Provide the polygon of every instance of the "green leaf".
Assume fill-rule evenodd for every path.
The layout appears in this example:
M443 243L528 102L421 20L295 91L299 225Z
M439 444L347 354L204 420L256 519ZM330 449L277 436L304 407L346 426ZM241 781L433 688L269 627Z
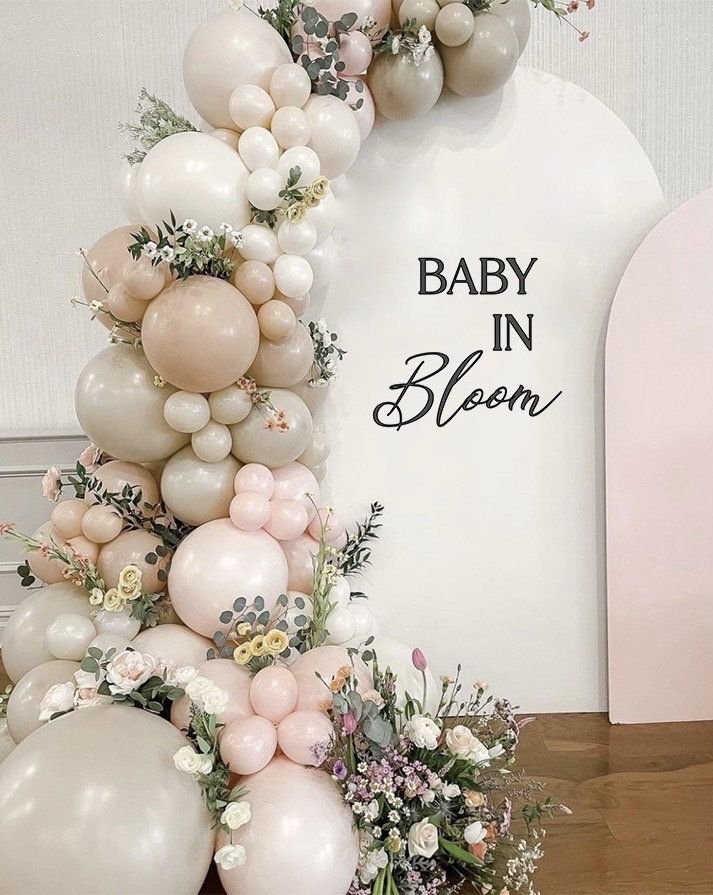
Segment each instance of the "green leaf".
M439 836L439 844L442 849L460 862L473 866L482 866L482 861L478 859L468 851L456 844Z
M86 672L95 674L99 671L99 667L98 663L95 659L90 656L86 656L82 661L79 667Z

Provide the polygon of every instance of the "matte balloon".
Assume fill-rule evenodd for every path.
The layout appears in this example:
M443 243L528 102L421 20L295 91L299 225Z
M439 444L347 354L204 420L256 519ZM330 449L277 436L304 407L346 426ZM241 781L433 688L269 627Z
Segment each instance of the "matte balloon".
M74 673L80 667L77 661L55 660L39 665L29 671L17 682L10 695L7 705L7 719L9 732L16 744L18 744L43 724L39 719L41 701L52 686L72 680Z
M82 519L82 531L85 537L96 544L104 544L116 538L123 529L123 519L116 509L108 505L99 505L84 507L86 511Z
M99 551L99 546L82 535L67 540L67 546L71 551L95 565L96 563Z
M138 651L152 656L156 659L179 667L187 665L196 666L206 661L207 652L212 646L212 642L206 638L189 629L178 624L163 624L152 628L148 628L140 632L131 643L132 648Z
M299 462L311 470L316 466L323 463L328 457L330 449L327 434L316 428L313 432L312 442L305 451L298 459Z
M341 37L339 48L340 61L344 63L343 76L354 76L366 72L373 55L372 46L368 36L359 30L345 33Z
M292 761L302 765L313 766L319 766L322 762L323 756L334 736L334 732L331 720L324 713L316 711L296 711L281 720L277 727L278 744L283 753Z
M257 85L244 84L237 87L229 97L228 106L229 115L237 127L242 130L252 127L269 127L275 108L274 104L268 92Z
M191 447L187 446L170 458L163 471L161 481L162 496L167 509L182 521L190 525L199 525L228 515L228 509L234 493L233 482L236 474L240 468L240 464L232 455L217 463L209 463L199 459Z
M53 529L59 536L66 539L83 534L82 521L83 517L87 510L87 506L83 500L74 498L59 502L53 509L50 518L50 522Z
M237 494L230 503L229 514L232 523L238 528L245 531L256 531L264 526L269 522L271 513L271 504L265 496L257 492L245 491Z
M306 533L293 540L284 542L281 545L287 561L289 577L288 579L289 589L311 594L313 589L314 562L313 558L319 550L319 544L310 534Z
M315 415L323 409L330 392L330 384L325 382L311 383L311 374L309 373L296 384L290 386L290 390L296 394L303 401L310 411L311 415Z
M54 658L45 647L45 633L48 626L57 616L66 613L79 613L87 617L91 615L93 607L89 604L85 590L67 582L61 582L28 593L15 609L4 628L2 646L2 661L6 672L10 678L15 683L32 668Z
M286 106L277 110L274 114L270 125L271 131L280 146L285 149L295 146L306 146L311 136L311 128L308 118L303 110L295 106Z
M200 890L212 857L214 834L200 787L190 775L175 768L172 755L188 741L170 724L156 715L124 706L106 705L78 710L43 726L20 744L0 767L0 852L4 856L0 891L22 895L41 892L66 893L166 893L192 895ZM150 861L141 857L150 842Z
M153 594L162 591L166 584L159 579L158 572L166 569L166 558L161 556L156 563L148 563L145 556L155 552L157 547L163 546L161 539L156 535L144 530L127 530L112 541L102 547L99 553L97 564L98 571L109 588L117 586L120 573L128 565L135 565L142 571L141 587L145 593Z
M254 260L248 260L239 265L236 269L231 280L236 287L248 300L251 304L259 306L272 299L275 291L275 283L273 271L264 261Z
M183 391L177 391L168 397L164 406L164 418L171 428L177 431L185 433L196 433L207 425L211 417L211 411L208 401L205 396L199 393Z
M0 765L15 748L16 744L9 732L8 726L6 718L0 718Z
M389 26L390 21L391 7L389 0L315 0L314 7L332 23L338 20L346 13L353 12L357 14L357 19L354 26L355 31L366 28L373 43L377 43Z
M377 111L386 118L400 120L410 119L422 116L434 106L442 92L444 80L444 70L438 53L434 51L430 58L424 57L417 67L411 54L401 53L395 55L388 53L378 54L369 69L369 86Z
M49 653L57 659L79 661L84 658L87 648L98 632L92 619L80 613L64 613L55 617L48 625L45 634L45 645Z
M217 422L229 425L236 423L247 417L252 407L252 401L248 393L237 385L232 385L225 388L211 393L209 397L209 407L212 418Z
M265 530L279 541L294 539L304 532L308 525L308 513L301 503L291 500L282 500L273 498L269 505L270 511L269 519L265 525Z
M231 608L237 596L243 596L249 601L258 595L262 597L268 610L274 608L278 596L287 590L287 564L280 544L263 531L247 532L238 530L228 518L210 522L194 530L181 542L174 555L169 574L169 589L173 606L184 623L199 633L210 636L223 627L219 621L220 613Z
M317 242L317 228L313 221L306 219L298 222L283 221L277 231L278 242L283 252L294 255L304 255L313 249Z
M139 620L131 615L131 608L128 605L118 612L100 609L93 620L98 634L111 634L123 637L128 641L132 641L138 634L142 625Z
M277 724L295 709L298 698L298 688L296 679L289 669L278 665L270 665L258 671L252 679L249 690L250 702L254 712L272 722Z
M302 108L309 98L312 86L310 78L303 66L297 63L286 63L277 67L270 77L269 91L277 109L287 106Z
M227 145L232 149L238 151L240 133L238 131L227 128L217 128L210 132L210 136L221 141Z
M233 659L220 658L204 661L196 665L197 674L207 678L228 695L228 703L225 711L216 715L220 723L227 724L237 718L253 715L249 694L252 677L247 669L236 664ZM187 730L190 719L190 699L185 696L171 704L171 723L183 730Z
M156 374L142 352L124 344L118 344L107 348L89 361L80 374L75 391L75 406L79 423L92 441L114 457L137 462L149 462L166 458L181 448L189 437L171 429L165 421L163 414L164 403L173 390L170 386L157 388L154 381Z
M320 487L311 471L301 462L293 462L275 470L273 474L275 483L273 497L282 500L297 501L305 508L309 523L315 518L320 501Z
M116 494L121 494L126 486L132 489L140 489L141 495L139 506L144 515L151 515L150 508L159 503L159 491L156 479L150 470L136 463L132 463L121 460L112 460L102 465L93 471L92 476L99 487L99 492L106 491ZM85 500L89 505L99 502L97 492L93 489L88 489L85 495Z
M346 644L356 634L356 622L350 610L346 607L337 607L330 612L326 622L328 633L326 642L329 644Z
M295 313L281 300L271 300L259 308L258 315L258 321L261 333L267 339L274 342L283 342L294 334L297 324Z
M243 242L239 252L245 260L252 260L261 261L267 264L273 264L280 255L280 251L276 235L269 227L259 224L250 224L241 230L241 235Z
M287 388L299 382L310 370L314 361L314 348L311 336L304 324L298 323L292 336L279 342L274 342L266 338L262 338L248 374L262 386L273 388Z
M316 225L317 233L317 244L321 243L331 235L334 229L337 217L337 203L333 193L330 191L323 197L318 205L307 210L307 219Z
M121 281L124 266L129 258L127 247L136 241L131 234L135 227L124 226L110 231L102 237L87 250L81 278L83 294L87 302L104 301L110 288Z
M247 128L240 136L238 143L238 150L245 165L251 172L264 167L274 168L280 156L280 149L274 136L267 128L255 126Z
M334 544L342 538L345 528L344 524L340 516L333 508L325 507L321 507L315 517L310 523L309 530L310 534L316 539L324 538L326 544Z
M105 309L111 312L112 315L122 321L129 322L140 322L146 310L146 302L131 296L126 289L122 281L111 287L103 303Z
M292 392L285 389L271 388L270 393L270 400L275 412L284 415L284 426L267 426L273 416L265 417L265 410L257 405L245 420L231 427L233 441L232 454L245 463L261 463L272 469L291 463L302 453L311 440L313 427L312 418L304 402ZM283 346L270 343L275 349Z
M490 13L485 12L476 14L473 35L464 45L454 47L440 46L447 87L460 96L485 96L497 91L509 80L516 67L520 52L518 40L514 30L506 21Z
M301 172L296 184L297 186L308 187L319 175L321 171L320 158L313 148L305 146L296 146L286 150L281 156L277 164L276 168L286 180L291 170L299 168Z
M313 148L319 157L321 165L321 171L326 177L333 179L345 173L355 161L361 145L361 135L354 113L346 103L334 96L324 95L312 95L304 107L311 126L311 137L309 145Z
M198 432L194 433L191 440L191 445L196 456L203 461L213 463L222 461L230 454L232 443L231 435L228 427L211 419L206 426Z
M263 769L272 759L277 747L277 734L274 724L265 718L255 715L234 719L223 729L220 739L220 756L233 773L242 775L253 774Z
M518 40L520 55L522 55L529 39L531 28L531 6L529 0L494 0L488 11L507 22L514 30Z
M343 79L348 86L345 100L351 107L355 115L360 132L362 143L366 140L373 128L375 117L375 104L370 90L365 81L358 77L349 77Z
M442 44L453 47L462 45L470 38L473 33L475 25L475 19L471 10L462 3L453 3L443 7L437 15L435 28L436 36Z
M142 325L142 342L146 356L153 367L165 380L189 392L207 392L224 388L236 382L250 366L258 347L259 331L256 315L249 303L239 291L223 280L207 276L191 276L173 284L150 303Z
M236 494L243 492L256 492L262 495L269 500L273 496L275 485L275 480L273 472L267 467L258 463L248 463L239 470L235 477L234 486Z
M433 30L438 12L440 8L436 0L403 0L399 8L399 23L401 24L412 21L418 29L424 25L429 31Z
M298 317L302 316L309 310L311 298L309 293L298 298L289 298L276 291L275 298L285 303L294 313Z
M41 549L27 554L26 561L31 571L35 577L48 584L60 583L66 580L63 573L67 566L60 560L45 556ZM62 547L66 547L66 542L53 527L51 522L47 522L34 532L33 539L44 545L51 546L52 540Z
M285 189L285 180L279 172L272 168L260 168L250 174L247 183L246 192L251 205L260 210L269 211L276 209L283 201L280 193Z
M128 637L119 634L111 633L99 633L92 641L89 645L88 649L94 647L101 650L106 655L112 648L117 653L122 651L128 647L131 641Z
M154 298L166 284L166 276L162 265L156 265L147 257L143 255L138 259L130 259L126 261L122 270L122 283L127 294L135 300L148 301Z
M371 688L373 680L365 663L356 656L352 658L344 647L332 645L318 647L301 654L289 667L297 680L299 689L298 710L323 710L325 704L331 704L332 694L328 687L340 668L351 668L353 662L358 689L362 692Z
M313 281L313 272L309 262L305 259L296 255L282 254L276 261L273 267L276 287L281 292L288 297L298 297L307 293L311 288Z

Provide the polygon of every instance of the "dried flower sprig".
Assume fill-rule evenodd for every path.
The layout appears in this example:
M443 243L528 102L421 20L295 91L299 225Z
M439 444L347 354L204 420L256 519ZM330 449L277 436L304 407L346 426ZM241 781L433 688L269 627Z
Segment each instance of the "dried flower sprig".
M336 374L337 363L343 359L347 352L337 344L338 335L328 329L326 322L321 318L318 322L311 321L308 326L314 348L314 360L308 383L310 387L320 387L326 385Z
M149 93L146 88L141 88L136 113L139 117L138 124L126 123L120 125L120 130L129 134L134 139L136 146L125 156L131 165L141 163L150 149L163 139L174 134L184 132L193 132L197 130L189 120L175 112L166 102Z

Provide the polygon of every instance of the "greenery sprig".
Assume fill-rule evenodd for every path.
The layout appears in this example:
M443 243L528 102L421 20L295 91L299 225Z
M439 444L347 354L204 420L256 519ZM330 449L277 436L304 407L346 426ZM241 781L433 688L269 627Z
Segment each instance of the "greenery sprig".
M348 535L346 544L340 555L340 571L345 575L351 575L359 573L371 560L371 543L379 537L379 529L383 526L381 521L385 507L380 503L376 501L370 505L369 513L363 522L357 524L356 530Z
M268 210L260 210L251 204L251 220L255 223L262 223L274 228L284 220L295 223L303 220L308 209L317 206L327 194L330 188L329 180L322 176L317 177L309 186L298 186L302 173L300 166L295 166L289 171L285 186L278 194L284 204L274 209Z
M163 139L176 133L185 132L193 132L197 130L189 120L175 112L166 102L149 93L146 88L142 88L139 95L139 100L136 110L139 119L137 124L125 123L120 125L120 130L129 134L135 140L135 147L125 156L131 165L141 163L150 149Z

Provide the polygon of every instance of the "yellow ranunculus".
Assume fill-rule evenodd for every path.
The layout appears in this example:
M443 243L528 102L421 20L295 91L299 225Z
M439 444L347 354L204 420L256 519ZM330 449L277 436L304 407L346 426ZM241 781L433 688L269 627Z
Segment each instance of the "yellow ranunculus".
M318 176L313 182L310 188L315 197L321 199L327 194L330 188L329 180L323 176Z
M303 220L305 212L304 206L300 203L296 203L287 208L287 219L291 222L296 223Z
M241 636L245 636L251 632L252 628L251 624L247 622L244 622L237 625L237 633Z
M129 601L135 599L141 594L142 572L140 568L133 564L129 564L122 569L119 575L117 588L120 595Z
M285 632L277 629L271 629L266 635L266 640L268 649L272 654L277 655L281 653L287 649L289 645L289 638Z
M266 638L264 635L255 635L250 642L249 646L252 656L259 657L268 652L268 648Z
M241 665L246 665L251 660L252 656L250 645L249 643L243 643L236 648L233 653L234 660Z
M118 612L122 610L125 604L125 600L119 592L117 588L112 588L104 594L103 608L108 611L113 612Z

